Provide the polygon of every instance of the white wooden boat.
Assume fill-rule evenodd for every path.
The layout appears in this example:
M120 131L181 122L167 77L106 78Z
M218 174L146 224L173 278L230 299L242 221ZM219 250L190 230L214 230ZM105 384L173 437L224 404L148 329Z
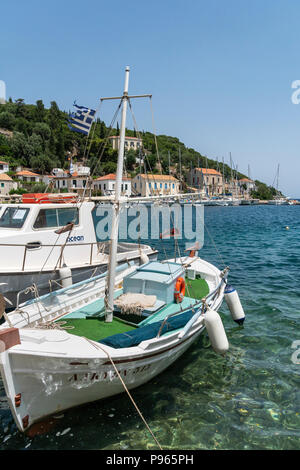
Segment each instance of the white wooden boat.
M0 369L8 401L18 429L24 431L37 421L47 416L75 406L101 399L138 387L162 372L182 355L206 328L215 351L224 354L228 349L229 345L221 319L217 312L226 296L234 319L241 324L244 314L235 291L231 287L226 294L228 269L221 270L198 257L195 249L191 247L187 256L162 262L150 261L140 266L128 263L117 266L117 241L125 130L129 69L126 69L120 137L120 143L110 249L110 260L108 273L72 285L19 305L14 311L8 313L1 309L6 321L0 326Z
M126 277L136 282L132 274L153 284L152 294L156 294L156 306L145 310L139 318L135 328L122 317L115 313L113 323L106 323L104 310L105 277L85 281L46 295L39 300L19 307L16 311L6 314L8 320L0 328L0 369L10 407L19 430L24 431L37 421L47 416L78 405L111 396L125 391L116 371L116 367L127 388L132 389L150 380L178 359L199 336L205 327L205 305L217 311L223 301L227 275L210 264L196 257L187 260L188 268L180 263L165 263L151 262L141 267L128 267L116 277L116 284L126 284ZM164 294L167 286L173 297L175 280L187 269L194 270L208 289L205 304L198 298L191 297L193 291L192 280L190 287L190 296L186 295L182 303L164 302ZM52 329L49 325L61 327L64 320L71 329ZM154 268L163 282L155 282L152 276ZM184 328L192 318L194 322L183 336ZM120 296L123 292L121 285L115 292L115 296ZM146 291L150 292L152 287L146 287ZM117 331L121 333L110 336ZM136 289L142 286L137 284Z

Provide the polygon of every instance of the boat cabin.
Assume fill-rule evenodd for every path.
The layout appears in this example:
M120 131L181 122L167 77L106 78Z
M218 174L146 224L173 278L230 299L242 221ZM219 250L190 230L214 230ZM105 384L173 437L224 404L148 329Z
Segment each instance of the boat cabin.
M147 296L155 295L156 299L154 305L150 307L149 306L144 309L144 313L153 313L165 305L174 301L174 292L176 280L180 277L184 276L184 271L181 265L176 263L161 263L154 261L146 264L140 267L133 273L125 278L123 282L123 294L141 294Z

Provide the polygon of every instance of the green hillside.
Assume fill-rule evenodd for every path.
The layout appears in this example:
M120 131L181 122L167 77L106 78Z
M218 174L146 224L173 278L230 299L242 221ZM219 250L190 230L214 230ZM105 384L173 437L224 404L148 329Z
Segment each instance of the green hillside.
M86 164L91 167L93 176L99 176L116 171L117 153L107 142L107 136L119 134L119 127L116 121L110 130L104 122L97 119L93 126L88 143L84 135L71 131L67 125L68 112L60 110L56 102L52 100L49 110L45 108L42 100L38 100L35 105L25 103L23 99L18 99L14 101L10 98L8 102L0 105L0 160L9 162L12 169L20 165L30 168L39 173L49 173L54 167L69 168L68 158L72 156L74 161L87 158ZM145 162L146 169L155 173L160 171L160 162L163 173L169 173L169 159L173 174L179 178L180 174L179 153L181 157L181 173L183 180L187 181L187 174L191 167L199 166L213 168L223 173L226 179L230 179L232 171L229 166L208 158L191 148L186 147L178 138L164 135L157 135L158 154L157 155L154 134L143 131L141 135L146 155ZM136 162L137 153L131 150L126 154L126 170L133 176L140 170ZM274 190L258 181L258 195L262 191L263 198L272 198ZM136 131L127 129L126 136L137 136ZM239 179L246 176L235 171L233 176Z

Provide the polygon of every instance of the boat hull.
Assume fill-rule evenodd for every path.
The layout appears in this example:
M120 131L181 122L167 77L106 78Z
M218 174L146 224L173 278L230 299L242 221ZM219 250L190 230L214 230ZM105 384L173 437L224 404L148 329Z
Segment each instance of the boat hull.
M90 343L90 348L93 353L93 357L71 356L64 358L58 356L40 355L27 352L12 351L7 353L0 364L1 371L10 407L19 430L23 432L36 422L46 417L77 406L107 398L125 392L124 386L103 349L97 349ZM144 384L162 372L176 361L194 342L204 330L203 320L199 320L187 337L180 340L172 335L167 339L163 336L148 348L134 348L138 353L126 358L119 355L120 351L109 348L111 356L126 387L129 390ZM21 396L21 403L16 407L15 396Z

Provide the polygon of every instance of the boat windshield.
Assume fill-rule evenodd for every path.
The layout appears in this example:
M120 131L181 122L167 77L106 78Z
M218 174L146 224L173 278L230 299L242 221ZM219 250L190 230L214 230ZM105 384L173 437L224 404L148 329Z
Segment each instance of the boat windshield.
M27 217L29 212L29 208L11 207L7 207L4 211L0 218L0 228L22 228Z
M41 229L58 227L67 225L69 223L73 223L76 225L79 223L78 208L54 208L52 209L41 209L37 217L33 226L34 229Z

